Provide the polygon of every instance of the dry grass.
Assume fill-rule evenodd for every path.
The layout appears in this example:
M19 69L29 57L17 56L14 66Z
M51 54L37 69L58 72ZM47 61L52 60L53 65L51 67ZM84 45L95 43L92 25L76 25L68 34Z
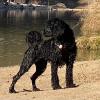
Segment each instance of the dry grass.
M84 22L81 30L82 30L83 35L89 36L94 35L96 35L100 33L100 0L94 2L92 1L91 3L88 7L88 13L84 20Z
M78 48L83 49L91 49L95 50L96 49L100 49L100 36L93 36L91 37L83 36L81 37L76 40Z
M82 19L83 23L83 24L81 28L82 38L81 36L78 40L77 38L77 44L78 48L85 49L100 49L100 0L97 0L89 2L89 4L87 7L88 10L86 11L88 11L87 14L86 14L84 19Z

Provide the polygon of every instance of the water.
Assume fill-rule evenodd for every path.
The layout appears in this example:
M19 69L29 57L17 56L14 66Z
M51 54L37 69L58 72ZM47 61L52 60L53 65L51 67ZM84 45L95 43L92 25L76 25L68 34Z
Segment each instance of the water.
M32 30L36 30L40 31L43 30L45 23L48 19L49 18L58 17L65 20L72 28L79 22L79 17L73 15L73 13L69 12L49 12L49 16L48 18L48 14L47 10L36 10L32 11L26 10L20 11L22 10L9 10L11 11L4 10L0 10L0 67L2 67L18 65L21 63L23 56L24 53L27 47L26 43L25 42L25 34L30 31ZM77 59L80 60L88 60L89 56L91 56L93 53L82 51L80 51L79 50ZM78 26L74 28L74 30L76 37L80 35L80 31L81 23L80 25L76 25ZM94 56L90 58L92 59L96 59L98 58L98 51L94 52ZM87 54L84 58L84 53ZM100 58L100 55L99 56ZM95 55L95 58L94 57Z

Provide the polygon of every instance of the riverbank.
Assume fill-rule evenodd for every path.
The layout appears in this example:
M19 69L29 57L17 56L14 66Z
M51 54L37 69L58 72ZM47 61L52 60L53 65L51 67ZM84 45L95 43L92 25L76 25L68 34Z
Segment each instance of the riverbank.
M17 2L7 2L5 3L0 3L0 9L11 9L9 10L16 9L21 9L19 10L25 9L29 9L34 10L36 7L36 9L39 8L44 10L57 11L63 12L70 11L76 11L81 12L82 11L86 11L89 9L85 8L76 8L70 9L72 8L67 8L66 5L65 5L62 3L58 3L54 5L48 5L50 6L46 5L32 4L16 3Z
M0 3L0 9L10 9L8 10L16 9L21 9L19 10L28 9L35 10L33 9L37 8L41 7L41 9L43 8L47 9L48 7L45 5L31 4L18 3L12 2L8 2L4 3Z
M95 60L97 61L88 61L76 62L74 66L74 80L77 85L79 85L79 86L75 88L71 88L56 90L52 90L50 82L50 66L48 63L48 67L44 74L37 80L37 84L39 88L43 90L44 91L32 92L31 92L31 83L30 76L32 75L35 70L34 64L33 66L29 71L28 73L27 73L20 79L16 85L16 90L20 93L14 94L9 94L8 91L9 86L11 83L12 78L17 72L19 68L19 66L1 67L0 68L1 73L0 74L0 100L22 100L20 99L29 100L64 100L100 100L100 60ZM64 78L65 74L65 67L64 67L60 69L59 68L60 83L63 88L65 86L65 82ZM22 89L26 89L30 90L30 93L29 91L25 91Z

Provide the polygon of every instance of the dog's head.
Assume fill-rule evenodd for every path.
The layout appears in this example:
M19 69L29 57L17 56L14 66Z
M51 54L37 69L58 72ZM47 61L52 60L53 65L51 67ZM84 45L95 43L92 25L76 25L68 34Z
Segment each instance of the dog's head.
M53 38L53 40L57 42L54 42L61 45L57 47L63 48L66 48L66 45L70 45L69 46L74 44L75 42L74 32L73 31L68 24L67 25L64 21L57 18L53 18L55 19L50 19L46 24L44 32L44 36Z
M56 37L64 33L65 25L67 24L63 23L65 22L57 18L53 18L55 19L48 20L45 26L44 33L45 36L48 37L53 36L51 37Z

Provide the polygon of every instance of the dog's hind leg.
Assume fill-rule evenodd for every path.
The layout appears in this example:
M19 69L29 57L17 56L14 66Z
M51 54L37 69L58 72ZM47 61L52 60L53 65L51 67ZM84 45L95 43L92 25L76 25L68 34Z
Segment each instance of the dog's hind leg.
M15 89L14 88L15 85L18 80L18 78L19 80L21 76L27 72L33 63L32 52L32 50L28 49L25 54L23 59L22 63L18 72L13 78L13 80L10 86L9 91L11 93L16 93Z
M35 63L36 67L36 72L32 75L31 79L32 81L33 91L39 91L40 89L36 87L36 82L35 82L38 77L45 71L47 65L47 61L43 59L41 59Z

